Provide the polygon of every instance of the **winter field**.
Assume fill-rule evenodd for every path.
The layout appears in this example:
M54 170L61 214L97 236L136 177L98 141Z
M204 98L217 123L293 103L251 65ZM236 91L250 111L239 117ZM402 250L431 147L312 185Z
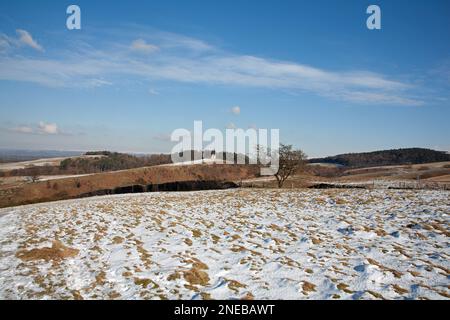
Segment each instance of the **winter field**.
M109 196L40 204L0 210L0 299L378 299L450 299L449 227L450 195L448 191L364 190L358 189L318 190L234 189L230 190L177 193L151 193Z

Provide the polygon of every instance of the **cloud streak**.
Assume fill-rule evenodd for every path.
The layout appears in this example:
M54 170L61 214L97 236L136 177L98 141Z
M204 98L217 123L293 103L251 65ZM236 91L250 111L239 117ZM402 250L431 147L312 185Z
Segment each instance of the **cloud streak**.
M14 48L19 48L25 46L30 47L37 51L41 52L45 51L43 47L36 41L28 31L21 29L16 29L17 38L0 33L0 53L4 53L13 49Z
M42 121L39 124L38 128L38 132L45 134L53 135L61 133L59 131L59 130L58 126L54 123L46 123Z
M241 111L241 108L239 106L235 106L231 108L231 112L236 115L240 115Z
M19 42L24 45L28 46L38 51L39 51L43 52L44 50L42 46L36 42L28 31L20 29L17 29L16 31L19 37Z
M422 99L416 98L412 93L415 87L410 84L393 79L388 76L367 71L333 71L289 61L281 61L248 55L239 55L221 50L200 40L177 35L158 33L158 37L147 36L152 42L141 37L131 42L131 50L152 55L133 55L130 51L130 46L125 39L122 45L99 44L96 49L91 51L80 48L60 52L52 58L23 57L8 53L0 56L0 80L26 81L53 87L94 87L117 84L125 77L134 77L150 81L167 80L187 83L264 88L275 90L293 90L302 93L308 93L336 100L368 104L409 105L413 106L425 104ZM24 34L23 41L37 50L41 47ZM0 46L6 45L0 41ZM5 39L5 34L0 39Z
M23 134L40 135L71 135L69 134L61 131L59 127L56 123L49 123L44 121L40 121L38 124L17 126L12 128L6 129L11 132Z
M156 46L148 43L144 40L142 39L138 39L134 41L133 41L131 45L131 49L135 51L148 54L159 50L160 49Z
M34 129L32 127L26 126L20 126L12 128L11 127L10 131L18 133L26 134L30 134L34 133Z

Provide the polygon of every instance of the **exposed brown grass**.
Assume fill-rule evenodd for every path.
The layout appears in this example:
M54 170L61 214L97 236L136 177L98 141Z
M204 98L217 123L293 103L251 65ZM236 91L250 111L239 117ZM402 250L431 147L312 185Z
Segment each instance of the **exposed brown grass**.
M376 266L380 268L381 270L390 272L397 278L401 278L403 274L400 272L394 269L389 268L385 266L384 266L378 262L373 259L369 258L367 258L367 261L371 264Z
M112 240L113 243L115 244L119 244L123 243L124 239L123 238L119 236L115 236Z
M347 284L341 283L337 285L337 288L342 291L349 294L353 294L355 292L353 291L348 289L349 286Z
M60 241L54 240L51 248L47 247L37 249L33 249L28 251L26 250L21 250L17 252L16 256L22 260L27 261L39 260L52 261L60 261L64 259L75 257L79 252L79 250L71 248L64 246Z
M191 269L183 272L183 276L186 281L192 286L197 285L205 286L209 284L210 279L208 274L204 271L202 270L208 270L208 266L199 260L198 259L194 259L191 261L192 265Z
M409 293L409 291L403 288L398 285L395 284L391 287L393 287L394 291L398 293L399 294L404 294Z
M244 288L248 287L246 285L239 282L235 280L227 280L228 284L228 288L233 291L237 293L238 293L240 288Z
M316 285L312 284L312 283L305 281L303 281L302 288L304 294L306 295L310 292L315 292L316 290Z
M146 288L151 284L153 289L155 289L159 287L159 285L150 279L146 278L135 278L134 281L135 284L140 286L144 288Z
M376 292L369 290L367 290L367 293L371 294L374 297L378 299L384 300L384 297L380 294Z
M210 279L207 273L197 268L193 268L184 272L184 278L189 284L194 285L200 285L205 286L209 284Z
M58 179L51 183L58 188L48 188L48 182L44 181L30 184L20 184L11 186L4 192L0 192L0 208L5 207L60 200L76 198L82 195L101 190L111 190L117 187L129 186L136 185L136 179L141 178L148 184L156 183L160 184L178 181L238 181L249 178L255 177L259 174L259 170L257 166L247 165L232 165L217 164L213 165L171 166L159 166L126 170L114 172L109 172L74 178Z

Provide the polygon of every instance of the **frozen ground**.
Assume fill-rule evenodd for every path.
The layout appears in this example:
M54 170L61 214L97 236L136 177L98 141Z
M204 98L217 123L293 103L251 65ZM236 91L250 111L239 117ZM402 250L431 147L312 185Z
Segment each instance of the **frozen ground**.
M449 229L450 193L441 191L361 190L270 190L236 189L236 190L176 193L156 193L110 196L35 205L0 210L0 299L166 299L393 299L448 299L450 295Z

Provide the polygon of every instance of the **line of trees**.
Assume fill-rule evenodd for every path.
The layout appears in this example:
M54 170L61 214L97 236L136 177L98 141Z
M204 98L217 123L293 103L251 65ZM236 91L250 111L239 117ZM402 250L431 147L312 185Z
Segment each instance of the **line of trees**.
M313 163L326 163L337 164L349 167L367 167L376 166L397 165L418 164L434 162L441 162L450 161L450 156L447 152L421 148L408 148L402 149L385 150L372 152L343 154L330 157L313 159L308 162Z
M158 155L142 156L137 156L113 152L102 151L104 152L90 152L85 155L99 155L99 157L87 158L69 158L62 161L59 167L60 170L65 173L79 174L103 172L123 170L171 163L170 156L162 154Z

